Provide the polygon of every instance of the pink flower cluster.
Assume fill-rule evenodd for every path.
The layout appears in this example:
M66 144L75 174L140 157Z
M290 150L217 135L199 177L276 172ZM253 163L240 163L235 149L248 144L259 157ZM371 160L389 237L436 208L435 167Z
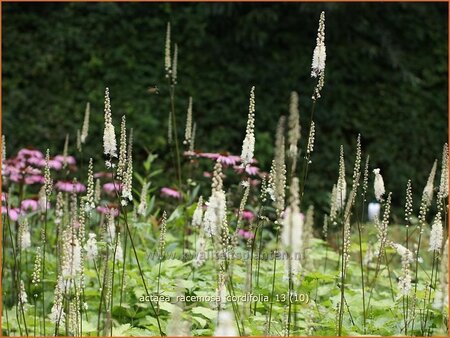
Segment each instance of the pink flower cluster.
M99 206L96 208L97 212L98 212L105 215L111 214L114 216L112 217L117 217L119 215L119 211L115 205L109 205L107 206Z
M71 193L73 192L78 193L85 192L86 188L84 184L78 182L64 181L59 181L55 184L55 188L60 191L65 192Z
M38 201L35 199L26 199L21 202L20 208L16 207L12 207L8 210L6 206L2 203L2 214L8 214L9 218L13 221L17 221L18 220L20 216L24 215L28 212L34 212L39 210L40 208ZM7 202L6 201L6 194L2 192L2 202ZM50 208L50 205L47 206Z
M254 237L254 233L253 232L242 229L241 228L238 232L238 236L239 235L244 238L246 239L250 239Z
M161 190L161 195L167 197L175 198L177 199L181 199L182 196L180 192L174 189L166 187L163 187Z
M3 175L8 177L13 182L22 182L27 185L36 184L41 184L45 181L42 173L42 169L46 164L45 157L41 151L33 149L23 148L18 152L17 156L6 160L3 169ZM49 159L49 167L54 170L61 170L65 161L68 164L70 169L74 169L76 164L75 158L72 156L66 156L58 155Z

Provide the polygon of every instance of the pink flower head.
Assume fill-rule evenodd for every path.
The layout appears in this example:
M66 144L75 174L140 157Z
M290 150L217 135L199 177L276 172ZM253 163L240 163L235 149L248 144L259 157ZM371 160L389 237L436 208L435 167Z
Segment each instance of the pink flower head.
M181 193L178 191L174 189L166 187L163 187L161 190L161 195L163 196L170 197L174 198L181 199Z
M241 174L245 171L248 175L257 175L260 169L258 167L252 166L247 166L244 168L240 166L234 166L235 171L240 174Z
M116 191L120 192L122 189L122 183L118 182L113 182L115 183L110 182L109 183L105 183L103 186L103 190L107 193L113 195Z
M254 235L251 231L243 230L245 229L240 229L238 232L238 234L242 237L246 239L250 239L254 237Z
M200 157L207 158L215 160L221 155L217 153L198 153L199 158Z
M50 168L56 170L61 170L63 166L63 164L59 161L52 159L50 159L48 163L49 167ZM46 160L44 159L39 159L36 161L32 161L37 163L32 163L40 167L44 167L46 164Z
M58 155L54 157L54 160L60 162L62 165L64 162L64 161L69 165L75 165L76 163L76 161L74 157L72 156L67 156L66 155L65 160L63 155Z
M38 150L23 148L18 153L17 157L23 159L29 159L33 158L38 159L43 159L44 157L43 153Z
M94 174L94 178L103 178L103 177L111 179L113 178L113 174L109 172L98 172Z
M205 171L204 173L203 171L203 176L207 178L211 178L212 176L213 175L209 172Z
M223 165L232 166L236 165L240 160L240 157L238 156L227 153L198 153L197 155L200 157L207 158L218 161Z
M114 216L112 217L117 217L119 215L119 211L118 209L114 207L104 206L98 206L96 209L99 213L107 215L107 214L111 214Z
M8 211L6 207L2 205L2 214L8 214L10 219L11 220L15 222L16 221L17 221L21 213L21 210L17 208L12 208Z
M59 190L60 191L67 192L71 193L72 192L80 193L86 191L86 187L81 183L78 182L74 183L69 181L59 181L55 184L55 188Z
M38 208L38 201L37 201L33 199L26 199L21 202L21 208L23 211L27 211L31 210L32 211L36 211Z
M253 212L249 210L244 210L242 213L242 218L245 220L249 221L250 223L254 221L255 216Z
M217 161L225 165L233 166L237 164L240 160L240 157L235 155L223 155L221 153L217 159Z
M7 193L3 192L2 191L1 197L1 201L6 201L7 197Z
M43 184L45 180L44 176L40 175L32 175L30 176L26 176L24 180L24 183L27 185L35 184L36 183Z

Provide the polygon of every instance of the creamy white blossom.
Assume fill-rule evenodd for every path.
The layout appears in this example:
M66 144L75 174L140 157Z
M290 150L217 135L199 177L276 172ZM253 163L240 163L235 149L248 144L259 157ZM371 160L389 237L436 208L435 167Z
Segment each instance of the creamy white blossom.
M339 172L338 181L336 187L335 198L335 206L337 210L338 211L344 208L345 204L347 188L347 184L345 178L345 169L344 152L343 147L341 144L340 151Z
M312 98L314 101L321 97L320 93L324 85L325 71L326 54L325 37L325 14L323 11L320 16L319 22L319 26L317 34L316 42L316 46L313 52L313 55L311 69L311 77L318 79Z
M300 116L299 111L299 97L296 91L291 92L289 110L289 117L288 121L289 127L288 135L289 147L289 156L295 159L298 154L298 142L301 136Z
M192 224L194 226L201 226L203 218L203 198L204 197L200 196L195 210L193 215Z
M433 197L434 181L436 173L437 165L437 160L435 160L427 181L426 185L423 191L422 197L423 201L425 201L428 207L429 205L430 207Z
M86 243L84 248L86 252L86 258L89 260L95 260L98 254L98 250L97 246L96 235L95 233L89 233L89 237Z
M23 305L27 303L28 301L28 297L25 288L23 280L21 280L20 283L20 285L18 297L19 301L19 305Z
M430 235L429 247L428 251L435 251L440 252L443 242L443 226L441 218L441 214L439 211L435 218L433 223Z
M141 194L140 197L140 201L137 212L140 215L145 216L145 215L147 211L147 198L149 183L145 182L144 182L142 186Z
M189 145L191 141L192 135L192 110L193 102L192 97L189 97L188 107L187 112L186 122L185 133L185 137L184 144L185 144Z
M442 199L447 197L448 195L449 183L449 167L448 169L449 161L449 157L448 146L446 143L443 148L442 162L441 169L441 173L439 189L438 197Z
M106 88L105 92L104 113L104 117L105 121L103 138L104 154L113 157L117 157L117 148L115 132L114 125L112 124L111 105L110 101L109 88ZM107 167L111 165L110 163L107 163Z
M90 108L90 104L91 103L87 102L86 107L83 124L82 127L80 138L80 142L84 144L88 135L89 127Z
M251 163L253 159L254 155L255 141L254 131L255 113L255 94L254 92L255 88L254 85L251 89L250 94L249 110L246 131L246 135L244 139L242 147L241 160L244 167Z
M373 170L374 175L375 173L374 186L374 191L376 199L380 202L383 201L382 195L383 196L385 192L385 190L384 181L382 175L380 174L380 170L381 169L377 168Z

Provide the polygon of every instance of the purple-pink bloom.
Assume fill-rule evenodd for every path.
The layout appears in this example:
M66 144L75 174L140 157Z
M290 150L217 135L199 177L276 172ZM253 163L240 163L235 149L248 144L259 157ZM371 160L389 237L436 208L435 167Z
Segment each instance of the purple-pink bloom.
M119 211L117 208L105 206L98 206L96 209L99 213L107 215L107 214L111 214L114 216L112 217L117 217L119 215Z
M245 221L246 220L250 222L254 222L253 221L255 217L254 213L252 211L248 210L244 210L242 213L242 217Z
M26 176L24 180L24 183L27 185L35 184L36 183L43 184L45 180L44 176L40 175L32 175L30 176Z
M32 158L43 159L44 157L43 153L38 150L23 148L18 153L17 157L20 158L28 158L26 157Z
M101 178L103 177L112 179L113 178L113 174L109 172L98 172L94 174L94 178Z
M258 174L260 169L258 167L254 166L247 166L244 168L240 166L234 166L235 171L240 174L244 172L244 170L249 175L256 175Z
M251 231L243 230L245 229L240 229L238 232L238 233L240 236L246 238L244 239L249 239L254 237L254 235Z
M76 163L76 161L74 157L69 155L69 156L64 157L63 155L58 155L54 157L54 160L59 162L63 164L65 162L70 165L75 165Z
M166 187L163 187L161 190L161 195L169 197L176 198L180 199L181 197L181 193L178 191L174 189Z
M122 189L122 183L118 182L113 182L115 183L110 182L109 183L105 183L103 186L103 190L107 193L110 194L114 194L116 190L117 191L120 192Z
M6 207L2 205L2 214L8 214L10 219L13 221L17 221L21 213L21 210L17 208L12 208L8 211Z
M68 181L59 181L55 184L55 188L59 190L60 191L67 192L72 193L70 192L74 192L78 193L86 191L86 186L81 183L77 182L75 183Z
M36 211L38 208L38 201L37 201L33 199L26 199L21 202L21 208L23 211L27 211L31 210L32 211Z

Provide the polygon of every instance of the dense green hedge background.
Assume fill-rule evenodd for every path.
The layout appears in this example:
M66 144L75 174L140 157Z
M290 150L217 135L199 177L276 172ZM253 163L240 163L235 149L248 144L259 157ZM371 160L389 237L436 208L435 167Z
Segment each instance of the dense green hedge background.
M168 89L163 73L164 42L166 22L172 21L173 39L179 46L179 84L177 88L177 111L181 136L189 94L194 97L194 114L198 127L197 148L207 151L228 151L239 154L245 128L250 85L256 85L256 155L266 170L270 166L276 121L281 114L287 114L290 90L298 90L300 97L303 136L307 135L313 82L310 78L310 66L320 11L326 10L327 69L323 98L318 103L315 114L317 133L307 199L326 209L327 194L337 179L339 144L344 144L350 173L356 136L362 133L363 149L376 161L373 165L381 168L388 190L394 191L394 204L402 206L407 178L413 178L416 194L420 194L434 159L440 156L443 143L447 141L447 41L448 4L440 3L423 4L409 3L336 3L314 4L290 3L211 3L207 4L127 3L53 3L43 4L5 3L3 7L2 39L3 55L3 132L7 138L7 150L10 155L23 146L50 147L53 153L62 151L65 134L70 133L73 141L82 121L86 102L91 101L91 127L86 153L100 159L104 87L110 86L114 119L118 127L121 114L126 113L129 124L135 130L137 158L145 158L144 147L164 157L168 103ZM159 95L148 95L146 88L156 83L161 91Z

